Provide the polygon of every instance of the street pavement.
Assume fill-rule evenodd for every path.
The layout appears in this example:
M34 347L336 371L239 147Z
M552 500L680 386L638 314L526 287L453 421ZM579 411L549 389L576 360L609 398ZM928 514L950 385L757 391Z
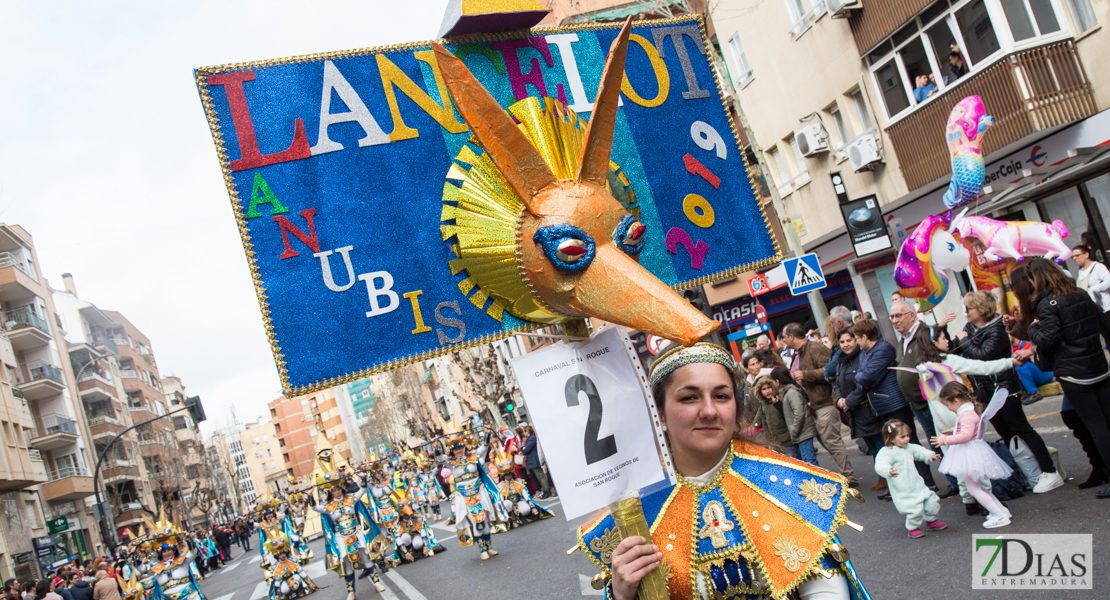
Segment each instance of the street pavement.
M1093 490L1078 490L1075 486L1089 475L1088 459L1059 417L1060 396L1027 406L1025 411L1048 445L1057 448L1069 482L1064 486L1046 494L1032 495L1006 502L1014 516L1010 527L994 530L982 529L982 517L966 516L959 496L941 500L940 519L950 527L915 541L907 537L903 518L890 502L879 501L870 489L877 479L871 459L850 444L851 457L867 502L862 505L850 499L846 512L849 519L865 527L862 533L843 526L839 532L863 581L875 600L896 599L902 600L975 597L986 599L1104 599L1110 596L1110 566L1105 555L1110 529L1110 500L1096 500ZM558 498L543 501L557 516L493 536L493 547L501 554L483 563L476 547L459 548L452 528L436 522L432 529L448 551L393 569L382 578L388 590L381 595L385 600L468 600L568 598L602 595L588 585L597 570L579 551L569 556L565 553L576 541L562 514ZM1090 533L1094 535L1093 590L1001 591L971 590L972 534ZM233 546L234 561L209 576L200 584L207 600L264 600L266 594L255 540L249 553ZM332 572L324 571L323 539L310 542L317 558L306 569L321 589L308 600L343 600L347 594L342 581ZM375 600L378 596L366 578L357 581L357 599ZM822 450L818 458L823 467L836 468L830 456ZM940 483L944 477L934 473Z

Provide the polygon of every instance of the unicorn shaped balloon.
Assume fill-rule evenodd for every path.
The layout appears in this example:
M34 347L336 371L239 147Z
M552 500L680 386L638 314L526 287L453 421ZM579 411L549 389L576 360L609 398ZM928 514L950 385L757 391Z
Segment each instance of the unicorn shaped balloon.
M438 43L433 44L438 66L454 104L474 135L456 158L444 184L442 238L458 242L451 247L458 258L449 262L452 273L468 272L464 291L479 287L478 299L494 296L511 314L545 324L592 316L691 345L717 328L719 323L706 317L638 263L637 255L643 247L646 228L613 193L628 197L627 178L614 174L610 156L631 23L627 20L608 56L594 110L588 125L559 101L551 98L525 98L504 110L460 60Z
M950 210L945 214L926 217L903 244L897 257L894 275L895 281L903 295L918 300L918 310L929 310L939 303L946 294L949 286L944 270L962 271L970 265L970 252L951 234L952 214Z
M979 96L968 96L961 100L951 111L946 128L946 139L951 155L952 176L949 187L942 198L946 207L951 210L970 203L980 195L985 176L984 160L982 154L981 145L986 133L993 124L994 120L992 116L986 114L985 106Z
M966 209L955 220L954 227L964 239L970 237L980 239L986 247L983 254L987 259L1002 260L1007 257L1022 261L1028 256L1041 256L1061 263L1070 256L1071 250L1062 240L1070 234L1062 221L1056 219L1053 223L1035 222L1000 221L980 216L964 216Z

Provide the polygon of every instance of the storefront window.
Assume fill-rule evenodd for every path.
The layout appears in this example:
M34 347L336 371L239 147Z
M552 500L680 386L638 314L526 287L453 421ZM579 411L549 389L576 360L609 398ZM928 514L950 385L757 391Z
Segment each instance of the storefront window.
M1043 221L1050 223L1056 220L1062 221L1070 234L1065 241L1071 246L1077 245L1080 241L1080 235L1088 230L1088 219L1080 194L1076 188L1069 188L1037 202ZM1078 266L1071 260L1070 254L1066 264L1069 271L1074 274L1078 270Z
M973 66L1000 49L1000 46L984 2L981 0L977 0L954 12L965 46L965 54L970 60Z

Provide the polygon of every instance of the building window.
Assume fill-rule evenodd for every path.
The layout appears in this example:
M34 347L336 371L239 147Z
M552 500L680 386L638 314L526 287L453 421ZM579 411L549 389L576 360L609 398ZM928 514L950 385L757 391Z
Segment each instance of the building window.
M269 442L269 438L268 434L264 434L262 438L263 443L267 443Z
M1080 29L1080 33L1088 31L1098 25L1097 17L1090 0L1071 0L1071 6L1076 22Z
M183 416L175 416L173 419L174 429L179 430L188 429L188 424L186 418Z
M865 133L869 132L873 129L873 125L869 113L867 105L863 97L861 90L857 89L850 94L859 120L862 132Z
M276 470L276 464L274 460L271 460L269 464L270 464L270 468Z
M267 472L268 472L268 467L266 463L264 462L261 463L263 471L264 473Z
M267 457L272 457L272 449L268 448L266 449L267 455Z
M838 139L838 148L847 144L852 138L838 106L835 102L827 109L831 116Z
M778 147L772 147L768 152L777 172L780 185L791 177L785 158L779 150Z
M799 174L806 173L807 171L805 160L795 135L791 134L788 140L792 150L796 165L797 165Z
M754 74L745 51L738 32L729 39L728 45L733 58L733 64L736 70L738 83L741 88L745 86L754 78Z
M803 0L786 0L787 10L792 24L789 33L796 39L804 33L818 20L827 12L827 6L825 0L813 0L811 8L807 10Z

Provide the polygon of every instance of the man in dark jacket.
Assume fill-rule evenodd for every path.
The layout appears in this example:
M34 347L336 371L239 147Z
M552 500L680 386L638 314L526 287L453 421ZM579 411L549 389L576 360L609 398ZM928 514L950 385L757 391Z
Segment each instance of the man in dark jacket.
M802 327L796 323L790 323L784 329L784 343L795 351L790 369L793 377L805 391L815 418L818 440L836 461L841 474L845 476L853 487L859 483L855 474L843 442L839 411L834 404L831 385L825 380L824 369L830 358L829 350L821 343L808 340Z
M890 317L894 328L900 336L897 348L897 366L914 369L923 361L922 354L924 347L933 343L929 333L929 327L919 320L915 306L907 302L901 301L892 303ZM926 434L927 446L935 453L940 453L940 449L932 446L928 440L936 436L935 428L927 402L922 395L919 386L919 375L915 372L897 370L898 387L910 405L912 413ZM936 486L927 463L915 463L927 486L936 491ZM913 423L907 423L913 431Z
M93 587L80 575L76 573L71 575L71 583L69 591L74 600L92 600L93 596Z
M522 449L526 456L526 467L533 476L540 488L540 493L535 497L540 498L546 498L551 496L550 487L546 474L543 470L539 456L539 450L536 435L529 425L526 429L527 436Z
M228 563L231 559L231 533L227 528L215 527L213 530L213 536L222 555L223 563Z

